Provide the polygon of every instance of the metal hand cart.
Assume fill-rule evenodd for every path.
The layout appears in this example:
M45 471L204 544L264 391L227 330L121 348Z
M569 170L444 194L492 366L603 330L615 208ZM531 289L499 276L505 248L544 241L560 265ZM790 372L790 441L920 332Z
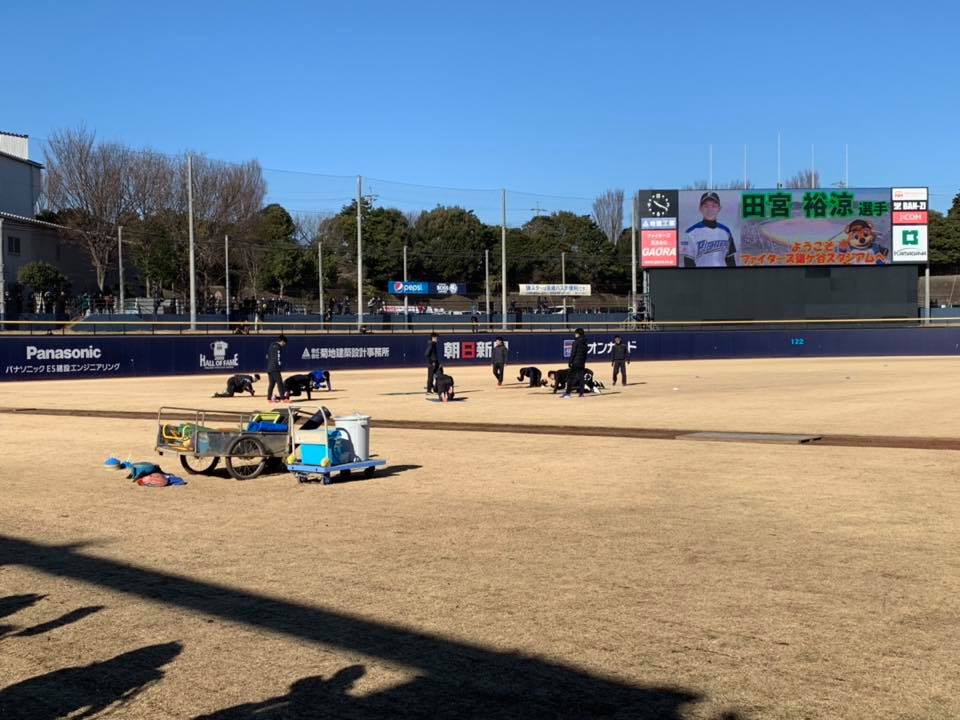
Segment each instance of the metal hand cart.
M223 458L230 475L239 481L259 477L271 463L280 465L292 450L290 429L273 432L249 429L258 413L171 407L161 407L158 413L158 426L155 450L160 454L178 454L183 469L190 474L210 474ZM295 415L290 407L272 411L286 416L287 424L293 423Z

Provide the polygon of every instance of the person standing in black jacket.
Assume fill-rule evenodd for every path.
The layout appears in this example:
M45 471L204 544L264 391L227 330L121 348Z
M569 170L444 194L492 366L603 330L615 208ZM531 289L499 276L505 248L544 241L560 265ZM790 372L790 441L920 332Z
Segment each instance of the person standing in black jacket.
M439 366L438 345L438 336L436 332L432 332L425 354L425 358L427 362L427 382L426 391L428 395L434 393L434 376L436 371Z
M281 335L269 346L266 358L267 360L268 385L267 396L268 402L281 402L284 398L284 382L281 374L282 364L282 353L287 344L285 336ZM280 395L275 398L273 393L275 386Z
M613 385L616 386L619 372L623 386L627 386L626 365L630 363L629 349L627 345L622 342L622 338L617 334L613 340L613 346L611 350L611 355L613 371Z
M573 344L571 348L571 353L568 365L570 372L568 377L566 390L560 398L565 399L570 398L572 389L576 388L578 392L578 397L583 397L584 391L584 375L588 351L586 340L584 336L584 332L582 328L575 329Z
M507 358L507 350L502 337L496 337L492 353L493 374L497 380L498 387L502 386Z

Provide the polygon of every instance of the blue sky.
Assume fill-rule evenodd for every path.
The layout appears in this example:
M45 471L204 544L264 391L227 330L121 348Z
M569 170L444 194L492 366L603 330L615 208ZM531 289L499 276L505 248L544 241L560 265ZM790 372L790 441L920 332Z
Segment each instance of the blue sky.
M412 184L367 183L382 202L412 210L453 202L476 207L485 220L497 218L498 192L460 192L443 188L507 188L541 195L511 194L511 221L519 221L535 207L587 210L590 198L607 188L671 187L708 177L708 145L714 145L714 178L718 182L742 177L744 143L748 146L749 177L760 187L776 183L776 137L782 133L784 176L810 165L811 143L825 184L842 179L843 144L848 143L852 186L930 185L934 207L945 207L960 188L958 9L954 3L817 2L663 3L619 2L187 2L146 3L7 0L3 10L4 35L5 85L0 106L0 128L43 138L56 129L84 123L102 138L172 153L192 149L226 160L258 159L267 171L273 198L298 211L333 211L354 192L353 174Z

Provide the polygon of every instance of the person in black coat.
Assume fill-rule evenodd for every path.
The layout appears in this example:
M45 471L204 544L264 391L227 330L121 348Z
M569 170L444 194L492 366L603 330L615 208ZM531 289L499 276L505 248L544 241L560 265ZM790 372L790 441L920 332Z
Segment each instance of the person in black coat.
M552 387L552 391L555 395L560 390L565 390L570 373L570 369L561 369L548 371L547 376L550 381L550 386Z
M215 393L212 397L217 398L232 397L236 394L247 392L253 397L255 394L253 383L260 380L260 374L250 375L241 374L232 376L228 379L225 392L221 393Z
M492 353L492 359L493 373L497 381L498 387L502 386L507 358L507 350L502 337L496 337Z
M269 381L267 395L268 402L282 401L284 392L284 382L281 374L282 364L282 353L287 344L285 336L281 335L269 346L266 358L267 360L267 371ZM274 392L275 387L280 395L275 398Z
M434 390L434 377L439 365L438 342L438 335L434 331L431 335L425 354L425 358L427 362L427 380L426 393L431 394Z
M572 390L576 388L578 393L578 397L583 397L584 391L584 374L588 351L586 339L582 328L575 329L573 344L571 348L571 353L568 365L570 372L568 377L566 390L561 397L565 399L570 398Z
M519 371L518 381L522 383L525 379L529 379L529 387L533 388L538 387L547 386L548 382L542 379L542 373L540 369L536 367L522 367Z
M626 365L630 363L629 349L627 345L622 342L622 338L617 334L613 340L613 346L611 350L611 363L613 370L613 386L617 383L619 373L623 386L627 386Z
M443 367L438 364L434 377L434 387L440 401L447 402L454 399L454 379L445 373Z

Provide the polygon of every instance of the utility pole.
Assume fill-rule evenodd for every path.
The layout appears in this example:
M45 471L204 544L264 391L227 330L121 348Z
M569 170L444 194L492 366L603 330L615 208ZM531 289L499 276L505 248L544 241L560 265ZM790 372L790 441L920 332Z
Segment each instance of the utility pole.
M748 188L748 175L747 150L747 146L748 145L744 144L743 153L743 188L746 189Z
M363 320L363 291L362 284L363 280L362 263L362 215L361 211L362 205L362 179L360 175L357 176L357 287L357 327L358 332L362 326Z
M230 323L231 307L230 284L229 253L229 235L225 235L224 255L225 269L225 313L228 332Z
M118 226L118 267L119 289L119 313L123 315L125 308L124 270L123 261L122 226Z
M561 283L564 287L563 303L563 307L564 317L566 320L566 300L567 298L565 292L566 281L565 268L565 258L566 252L562 250L561 255Z
M489 247L485 251L485 305L488 328L491 318L491 309L490 286L489 259Z
M711 143L709 146L709 161L708 184L708 189L712 190L714 186L713 181L713 146Z
M408 263L407 259L408 247L405 243L403 247L403 280L405 288L404 291L404 319L405 325L409 324L408 303L408 296L406 292L406 285L408 281Z
M780 189L782 188L781 157L781 134L778 130L777 139L777 188Z
M849 165L848 144L844 144L844 187L849 189Z
M507 331L507 281L506 258L506 190L502 188L501 200L502 208L501 241L501 297L502 319L502 330Z
M190 312L190 329L195 331L197 319L196 296L195 257L194 228L192 179L192 156L188 153L187 160L188 206L189 263Z
M324 297L323 270L322 237L317 236L318 254L318 286L319 308L321 327L323 327L324 317L325 319Z
M815 156L815 146L811 143L811 163L810 188L815 190L816 186Z
M638 201L638 193L633 194L631 206L632 213L631 230L631 320L636 317L637 307L637 258L636 254L637 244L637 231Z

